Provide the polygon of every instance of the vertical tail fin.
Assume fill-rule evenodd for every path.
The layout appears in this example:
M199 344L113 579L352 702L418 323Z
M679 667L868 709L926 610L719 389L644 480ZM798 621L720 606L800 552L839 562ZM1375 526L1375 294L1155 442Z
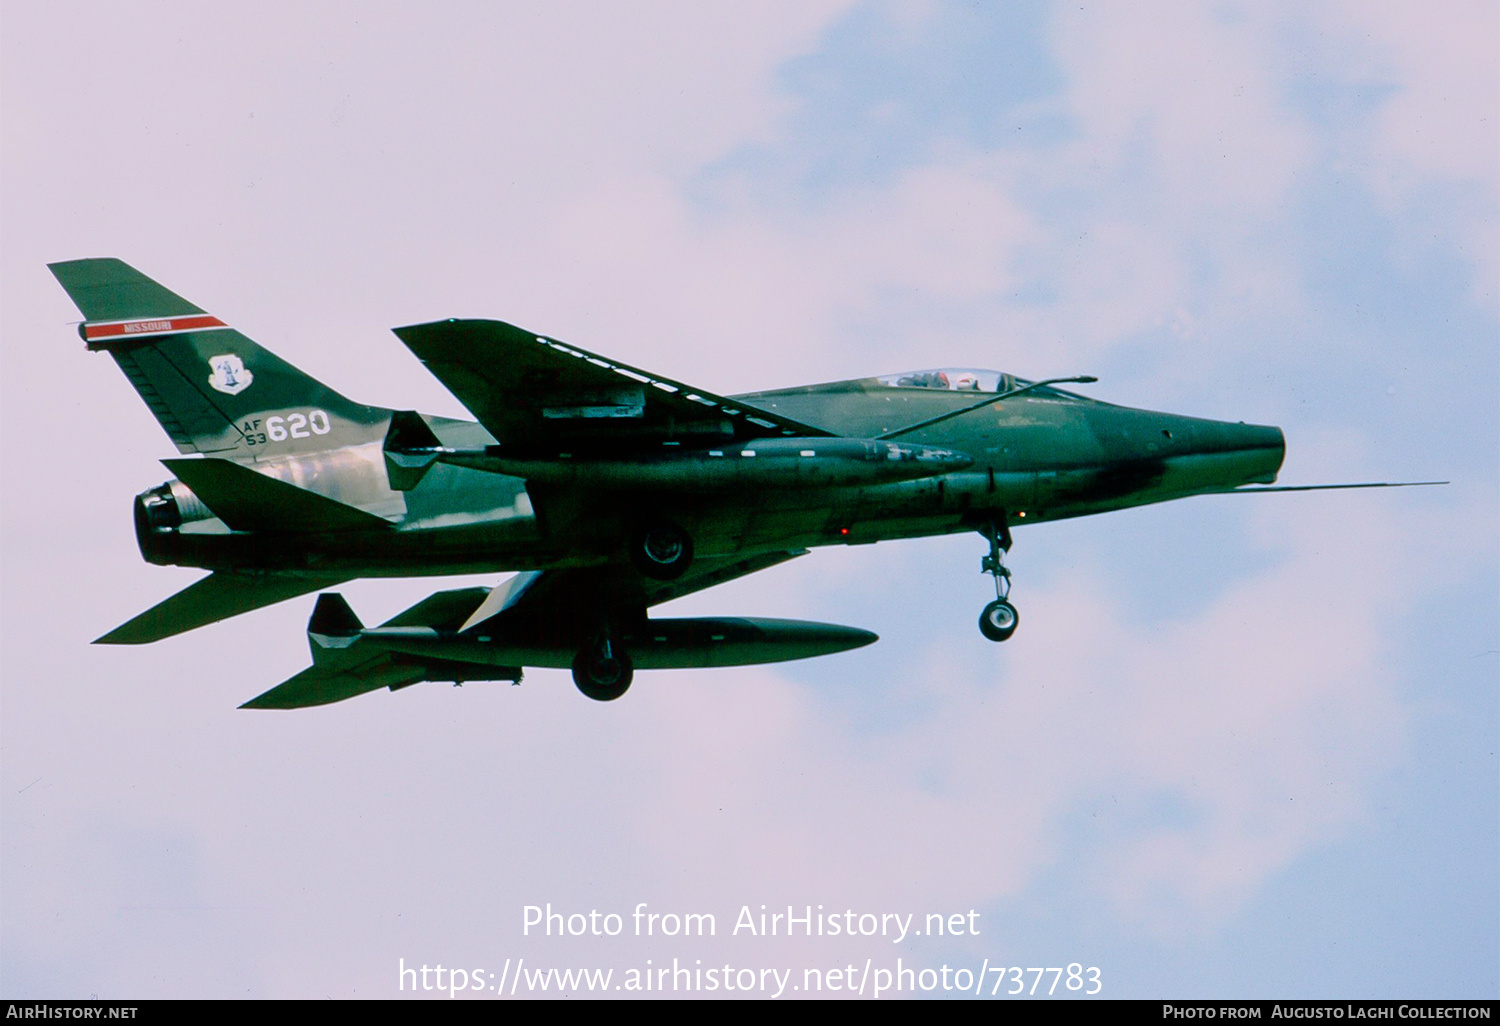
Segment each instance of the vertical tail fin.
M108 350L181 452L248 458L321 450L380 438L391 411L352 402L269 352L236 330L116 258L96 258L49 264L51 271L85 317L79 331L90 350Z

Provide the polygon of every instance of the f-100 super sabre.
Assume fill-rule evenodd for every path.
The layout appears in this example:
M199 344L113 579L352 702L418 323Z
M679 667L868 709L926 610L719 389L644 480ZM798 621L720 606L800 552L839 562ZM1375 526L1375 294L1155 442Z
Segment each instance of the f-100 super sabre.
M399 328L394 333L476 419L465 421L367 405L346 398L121 261L105 257L49 265L84 318L78 329L89 350L110 353L181 454L164 462L174 478L135 497L133 522L141 553L150 563L203 568L210 574L97 639L110 644L149 643L304 594L319 592L308 627L313 666L244 704L252 708L302 708L426 681L519 680L524 667L568 667L583 694L604 701L624 695L636 670L757 664L841 652L877 641L869 631L831 624L751 617L652 618L656 605L806 555L811 548L964 532L980 533L996 593L978 618L984 638L1005 642L1019 624L1005 559L1015 527L1209 493L1272 490L1285 452L1279 428L1150 412L1090 399L1058 386L1095 381L1086 375L1033 381L986 369L944 367L725 397L500 321L453 318ZM355 578L473 574L518 571L497 586L440 591L378 626L365 626L334 587Z

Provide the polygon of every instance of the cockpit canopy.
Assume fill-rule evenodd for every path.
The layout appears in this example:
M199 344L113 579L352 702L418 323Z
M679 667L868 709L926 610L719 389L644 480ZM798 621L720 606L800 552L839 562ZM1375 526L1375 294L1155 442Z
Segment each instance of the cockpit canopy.
M994 370L968 367L950 367L901 372L873 377L853 379L755 394L761 397L797 394L831 394L852 392L877 393L884 389L911 389L973 393L978 397L1006 393L1033 385L1030 380ZM1041 398L1064 399L1082 402L1096 402L1089 398L1051 386L1029 388L1025 395Z
M888 387L909 388L924 388L941 390L992 393L1010 390L1016 386L1014 377L997 371L974 368L942 368L938 369L903 372L881 376L875 379L880 384Z

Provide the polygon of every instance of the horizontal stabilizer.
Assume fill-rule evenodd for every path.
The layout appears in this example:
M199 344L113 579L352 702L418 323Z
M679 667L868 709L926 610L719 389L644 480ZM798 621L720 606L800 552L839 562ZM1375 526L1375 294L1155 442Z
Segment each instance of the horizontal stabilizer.
M161 602L96 640L95 644L147 644L243 613L341 583L348 578L215 572Z
M388 529L392 522L369 512L262 474L241 463L217 458L189 459L176 458L161 461L217 516L233 530L278 533Z

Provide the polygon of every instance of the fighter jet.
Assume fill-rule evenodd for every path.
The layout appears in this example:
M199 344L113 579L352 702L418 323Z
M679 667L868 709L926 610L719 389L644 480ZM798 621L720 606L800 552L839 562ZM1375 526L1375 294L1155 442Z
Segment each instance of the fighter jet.
M207 569L210 574L96 640L106 644L145 644L357 578L519 572L496 587L440 591L379 626L365 627L339 593L320 594L307 629L314 665L242 706L281 709L313 706L426 681L520 680L524 667L568 667L583 695L606 702L624 695L636 669L738 666L830 654L873 643L876 635L853 627L766 618L652 619L652 606L806 555L811 548L975 531L988 543L980 567L994 579L995 596L978 618L985 639L1005 642L1019 623L1005 563L1013 527L1211 493L1272 490L1286 449L1279 428L1158 413L1104 403L1057 386L1096 381L1088 375L1032 381L993 370L946 367L724 397L495 319L448 319L394 329L396 335L477 419L473 422L358 404L294 368L230 326L115 258L48 265L83 315L79 330L88 350L109 352L182 455L164 462L174 478L135 497L133 526L147 562Z

